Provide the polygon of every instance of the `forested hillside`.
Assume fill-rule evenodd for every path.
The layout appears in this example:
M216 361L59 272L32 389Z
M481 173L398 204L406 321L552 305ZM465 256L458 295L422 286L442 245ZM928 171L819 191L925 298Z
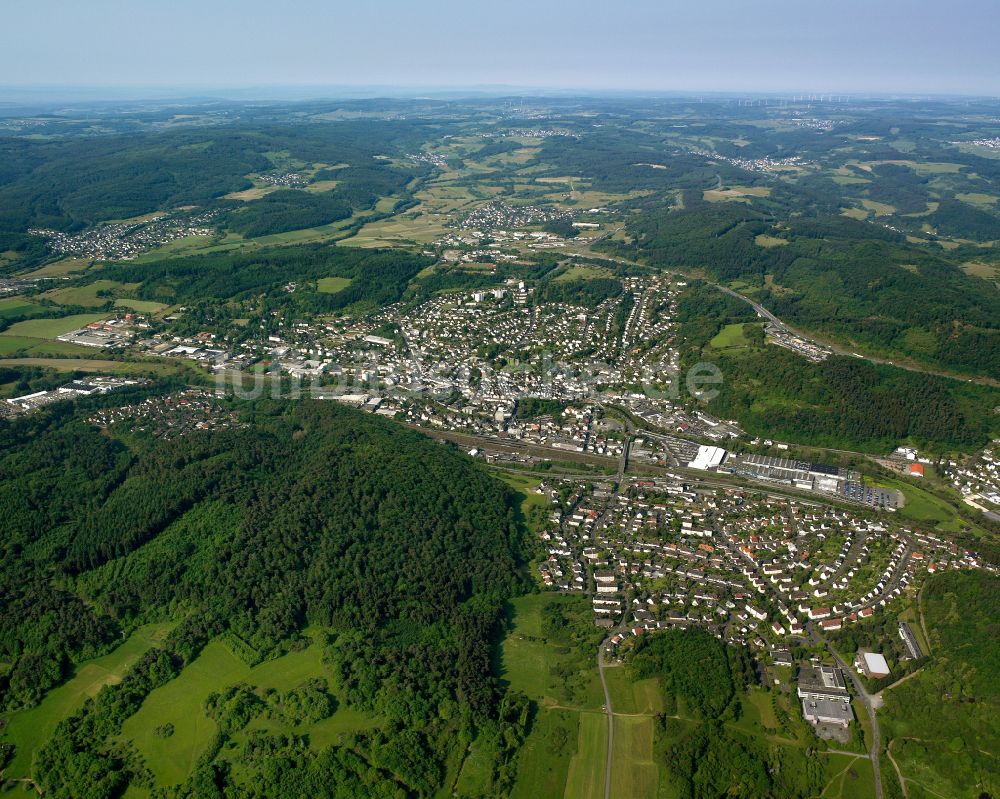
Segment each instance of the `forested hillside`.
M908 242L899 232L840 216L819 215L787 218L790 208L771 199L752 205L704 202L699 191L686 191L681 208L670 210L652 206L628 225L635 245L604 243L604 248L626 255L636 251L650 265L704 271L722 283L738 279L755 287L755 298L788 323L828 334L844 342L972 374L996 375L1000 370L1000 292L994 284L960 270L961 260ZM998 236L1000 221L983 212L979 225L980 236ZM760 235L771 236L778 246L763 247L757 242ZM937 214L953 213L953 204L942 203Z
M925 586L922 605L933 658L914 678L886 693L885 716L889 749L903 771L930 795L995 796L1000 789L1000 775L995 754L1000 750L1000 632L997 621L1000 605L1000 579L994 574L952 572L933 577Z
M724 378L706 407L720 417L738 419L749 433L836 447L886 452L907 439L922 447L970 449L985 444L997 431L997 414L993 411L1000 403L1000 392L990 387L974 385L837 355L816 364L786 349L765 344L763 335L741 347L713 348L711 341L726 325L753 324L757 317L748 305L696 280L679 299L678 308L684 362L691 364L703 359L716 365Z
M48 796L117 797L127 785L152 786L148 764L120 733L151 692L178 678L210 642L224 636L250 666L306 647L303 629L324 630L329 642L327 676L350 705L383 719L380 729L316 752L298 742L258 736L237 770L214 755L255 716L322 718L334 709L322 680L304 683L292 693L273 696L236 687L205 705L220 730L184 787L157 796L372 796L429 795L439 787L449 756L475 736L513 725L505 740L515 748L523 721L516 696L505 700L490 671L490 647L505 599L518 589L521 531L507 489L456 451L376 419L330 404L313 402L240 406L246 428L197 434L166 441L131 433L122 438L101 434L67 411L0 424L0 537L4 550L0 611L3 707L9 712L31 705L71 674L75 663L107 651L142 623L180 621L160 646L149 650L118 685L110 685L61 724L35 754L34 778Z

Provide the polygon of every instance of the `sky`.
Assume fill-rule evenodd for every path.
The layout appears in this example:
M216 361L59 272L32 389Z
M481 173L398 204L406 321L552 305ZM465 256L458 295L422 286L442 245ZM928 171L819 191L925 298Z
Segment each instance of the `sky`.
M605 91L879 93L1000 95L1000 0L601 0L351 0L7 0L0 3L0 87L123 87L129 89L210 89L261 87L353 87L418 88L509 87Z

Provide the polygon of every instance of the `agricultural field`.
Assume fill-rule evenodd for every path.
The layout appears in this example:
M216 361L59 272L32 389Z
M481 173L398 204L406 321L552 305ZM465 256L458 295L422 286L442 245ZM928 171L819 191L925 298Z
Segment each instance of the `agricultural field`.
M628 676L624 667L607 664L605 668L605 677L611 697L614 713L629 716L650 716L664 711L663 695L658 682L655 678L633 680Z
M649 716L635 716L619 715L616 711L614 718L613 758L612 773L613 795L641 799L657 799L659 783L659 767L654 758L654 740L655 730L653 718Z
M577 751L570 761L565 790L565 796L575 799L599 799L604 796L608 726L605 714L597 712L581 712L580 717ZM639 799L635 794L622 793L626 796L634 796ZM615 771L613 766L613 774L620 773ZM619 762L616 758L615 765Z
M544 638L542 609L553 601L568 609L585 605L584 598L542 593L514 600L513 626L502 647L502 675L512 688L526 692L538 705L538 711L519 758L518 773L513 799L536 797L603 797L608 737L608 723L595 658L574 658L559 642ZM640 799L656 799L660 780L659 767L653 758L654 715L663 711L663 699L656 679L632 681L622 666L608 666L605 671L614 710L614 731L612 774L612 795ZM577 666L591 689L568 700L556 673Z
M607 743L607 716L602 712L603 696L596 665L596 647L591 657L563 652L566 648L544 638L542 626L542 609L553 602L568 609L589 609L584 598L542 593L524 596L513 601L512 627L503 642L501 654L501 677L515 690L522 691L537 704L538 710L530 733L521 751L514 797L603 796L603 777ZM555 673L564 669L576 672L565 681ZM538 794L543 785L546 793Z

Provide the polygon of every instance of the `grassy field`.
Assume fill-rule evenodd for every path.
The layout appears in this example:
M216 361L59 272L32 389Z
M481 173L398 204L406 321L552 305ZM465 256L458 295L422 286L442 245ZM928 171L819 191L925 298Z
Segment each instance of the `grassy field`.
M969 204L988 210L996 210L998 204L1000 200L997 196L978 192L970 193L956 193L955 197L960 200Z
M961 520L955 507L943 499L910 483L889 478L879 478L872 482L877 486L897 489L905 495L905 504L898 511L899 515L907 519L937 528L943 531L957 532L967 523Z
M606 715L599 712L584 712L579 714L579 730L576 754L570 759L564 796L568 799L603 799L604 794L608 728ZM612 773L627 779L626 775L619 770ZM618 795L631 797L632 794L623 792Z
M772 236L765 234L758 234L755 238L755 243L759 246L766 248L784 246L788 244L788 240L781 238Z
M79 664L70 680L47 694L41 703L33 708L13 714L3 735L3 739L14 743L17 749L14 759L5 770L6 778L21 778L29 774L34 751L47 739L59 722L80 707L87 698L95 696L103 686L119 682L124 674L143 653L160 642L173 624L154 624L139 628L121 645L108 655Z
M59 318L26 320L12 325L0 335L6 337L20 337L42 339L53 339L60 335L67 333L91 323L105 318L104 314L77 314Z
M493 765L497 755L493 746L485 743L480 736L469 748L469 752L463 763L457 780L455 784L455 788L459 796L482 796L489 795L493 788Z
M512 627L502 644L500 674L512 689L525 692L536 704L538 711L530 733L519 755L517 780L512 798L521 799L603 796L603 776L607 742L607 717L601 710L604 700L596 665L596 655L584 661L547 641L542 634L541 609L551 601L588 611L586 598L553 594L535 594L518 598L513 602ZM575 690L567 691L566 684L556 673L557 668L576 668L572 681Z
M60 260L47 264L27 274L26 277L60 277L65 276L71 273L83 272L91 265L92 261L88 258L65 258Z
M580 710L599 710L603 704L603 695L596 667L596 650L593 665L590 660L580 661L575 654L557 651L542 635L541 622L541 609L550 602L564 604L578 608L588 603L584 597L542 593L520 597L513 602L513 628L504 641L501 651L501 677L510 684L512 689L522 691L543 706L557 706ZM578 666L567 680L555 674L557 668Z
M118 361L95 358L56 358L27 357L23 358L8 358L0 359L0 366L14 367L19 366L30 366L67 372L78 371L111 374L142 374L147 373L172 374L183 370L187 363L179 359L151 361Z
M720 349L739 348L747 346L748 342L744 334L744 327L743 323L726 325L709 343L711 348Z
M75 286L57 289L47 292L41 296L63 305L76 305L86 307L102 307L112 298L107 296L98 296L98 292L104 291L122 293L134 290L139 284L124 284L119 282L107 280L97 280L92 283L82 286Z
M227 194L224 198L229 199L247 202L259 199L274 191L278 190L279 186L259 186Z
M739 186L723 189L712 189L703 191L703 198L707 201L711 202L730 201L736 201L749 202L748 198L755 197L766 197L770 195L770 189L766 187L752 187Z
M632 681L628 677L623 666L605 666L605 677L611 697L612 706L615 714L634 715L641 714L650 715L661 712L664 708L662 694L658 681L654 678L637 681Z
M566 794L566 785L571 761L575 754L578 740L581 714L575 711L544 709L537 714L530 733L519 753L517 780L510 799L562 799Z
M874 797L874 775L868 757L833 754L825 754L824 767L829 780L820 796L824 799L856 799Z
M1000 267L982 262L971 261L963 264L961 268L965 273L975 277L978 277L995 282L1000 282Z
M883 216L890 215L896 212L897 209L891 205L866 199L862 199L861 203L865 208L872 212L876 216Z
M139 313L148 314L154 314L168 307L164 304L153 301L132 299L116 299L115 304L115 308L124 308L132 310Z
M20 318L35 311L41 310L44 308L22 297L10 297L8 298L0 299L0 320L6 320Z
M548 502L546 498L535 492L539 484L539 479L530 475L524 475L502 470L496 470L494 474L514 489L519 495L521 511L531 532L539 532L546 523L548 518Z
M349 286L352 282L350 278L336 277L326 277L318 280L317 288L319 292L326 293L336 293Z
M177 678L150 693L137 712L124 723L122 737L133 742L154 775L157 786L166 786L183 781L216 731L216 724L204 714L203 705L209 693L248 678L251 669L219 641L212 641L202 652ZM173 724L175 732L169 739L153 735L154 728L167 723Z
M0 357L14 354L38 357L72 355L93 355L94 349L68 343L40 338L0 334Z
M612 775L613 795L635 799L656 799L658 794L659 778L659 769L653 755L654 722L651 716L619 716L616 711L614 718L613 756Z
M564 282L597 278L604 278L611 277L611 272L601 267L584 264L576 264L571 266L555 278L554 282Z
M262 690L287 691L314 677L330 677L322 662L324 646L317 641L305 649L250 667L221 640L217 639L208 644L199 656L175 679L150 693L138 711L124 724L122 737L132 740L154 775L157 786L167 786L183 781L216 731L216 724L204 714L203 706L208 695L239 682L245 682ZM264 729L308 735L311 747L319 749L334 743L343 733L375 726L378 721L342 704L331 717L314 724L291 727L275 720L258 717L243 731L233 736L234 749L228 751L236 761L251 729ZM165 723L173 723L175 732L168 738L160 738L152 731Z

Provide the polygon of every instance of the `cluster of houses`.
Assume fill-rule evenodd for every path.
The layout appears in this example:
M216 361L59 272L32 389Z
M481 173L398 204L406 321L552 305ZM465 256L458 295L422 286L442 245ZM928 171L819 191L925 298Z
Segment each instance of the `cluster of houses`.
M678 624L704 623L724 638L762 650L805 632L807 624L829 633L871 617L915 586L925 574L944 568L981 568L978 557L932 535L901 526L890 529L876 521L832 507L750 495L735 489L699 490L672 478L631 479L616 493L608 481L584 485L563 481L539 486L552 505L549 525L541 533L546 554L538 567L543 584L556 590L585 592L593 598L596 621L602 626L621 628L620 641L637 632Z
M949 480L962 495L966 503L984 513L996 521L1000 521L1000 439L993 442L973 457L961 464L952 460L944 467L944 471Z
M806 166L808 163L798 156L779 158L763 157L754 159L727 157L716 152L693 147L689 152L694 155L698 155L712 160L725 162L737 167L748 171L765 173Z
M149 433L156 437L169 439L204 430L234 429L248 426L238 420L237 413L230 408L213 392L201 389L191 389L163 396L148 397L136 404L100 409L87 418L87 422L102 429L118 424L126 424L133 431Z
M556 220L572 220L572 212L556 208L531 205L522 205L512 206L500 199L494 199L473 211L461 221L461 227L467 230L496 231L523 228Z
M218 212L214 211L204 211L199 213L174 215L163 215L137 222L105 223L78 233L67 233L51 229L33 228L28 230L28 234L44 237L52 251L59 254L111 260L130 260L147 251L179 239L199 235L206 236L215 234L215 229L209 225Z
M761 654L770 653L776 665L791 665L790 644L808 640L808 631L833 632L871 617L918 587L925 575L943 568L988 568L976 556L931 533L884 524L858 514L815 503L752 495L736 489L697 489L674 477L630 478L616 488L612 481L546 480L537 487L550 505L549 522L540 534L544 554L537 567L541 582L549 589L589 596L597 625L609 630L605 646L609 657L620 656L635 637L668 627L703 626L725 641L744 645ZM853 718L845 677L838 667L816 663L801 670L798 686L803 715L825 737L841 737ZM860 650L854 667L868 679L881 679L892 672L884 654ZM900 623L900 642L884 642L901 659L922 657L920 646L907 624Z

